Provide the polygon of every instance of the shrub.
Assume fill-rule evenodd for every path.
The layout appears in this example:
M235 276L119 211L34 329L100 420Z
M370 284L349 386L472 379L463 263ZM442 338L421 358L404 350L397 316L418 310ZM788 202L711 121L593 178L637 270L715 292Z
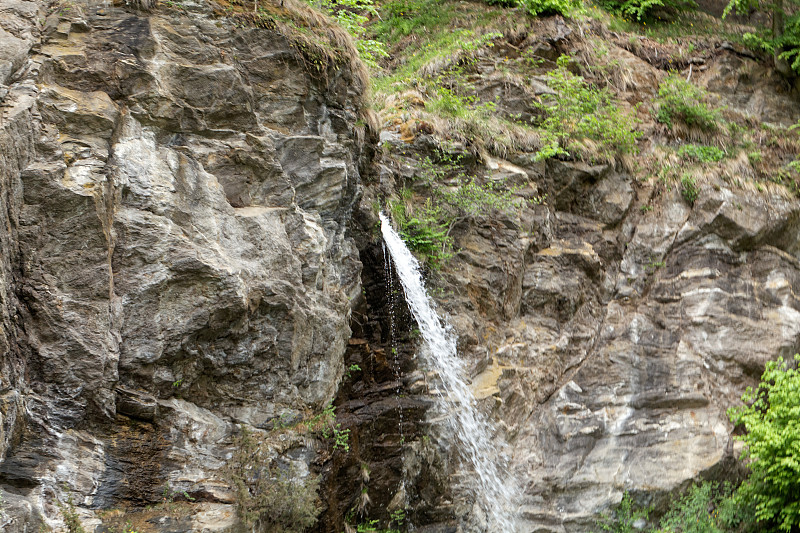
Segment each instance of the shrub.
M751 475L739 489L740 502L754 502L756 520L773 522L780 531L789 531L800 526L800 373L781 358L767 364L757 391L748 388L741 400L747 405L732 408L727 412L733 423L745 425L747 434L737 438L745 443L744 457L751 460L750 467ZM795 361L800 362L800 355L795 355Z
M368 15L377 15L377 11L374 5L374 0L306 0L312 5L318 9L329 14L343 28L350 34L361 59L369 65L375 66L378 59L389 56L384 43L374 40L365 38L366 25L369 20Z
M481 104L477 104L475 97L469 96L460 96L457 92L450 88L444 86L439 82L433 88L433 93L432 97L425 105L427 110L442 116L454 118L461 118L467 120L480 120L492 115L496 108L495 102L488 102Z
M683 197L690 205L694 205L695 202L698 197L699 191L697 187L696 182L694 178L688 175L684 174L681 180L681 192Z
M556 15L569 16L581 7L581 2L578 0L521 0L521 3L531 16Z
M316 522L316 518L320 511L317 495L319 484L317 476L309 473L303 480L292 466L283 468L275 464L270 456L268 447L253 434L243 431L232 458L228 464L228 474L236 496L236 510L242 522L252 530L270 533L301 533Z
M330 403L323 411L305 422L306 428L324 440L333 442L333 450L341 449L345 452L350 451L349 443L350 429L342 429L341 424L336 422L335 407ZM361 370L358 365L351 365L351 370L354 366Z
M441 207L434 204L429 197L423 206L415 209L414 215L409 215L403 201L391 202L389 206L393 219L397 223L400 236L411 250L424 257L429 266L435 269L439 267L452 256L452 250L453 242L448 233L450 220L445 212Z
M710 146L691 144L681 146L678 150L677 154L685 159L695 160L702 163L719 162L724 158L725 152L719 148Z
M708 131L716 130L720 119L719 110L711 109L704 103L705 92L682 78L678 74L672 73L660 85L657 99L658 109L656 119L670 128L674 127L675 121L680 121L689 126L696 126L703 130Z
M580 76L573 74L566 68L570 60L569 56L561 56L558 60L556 69L548 73L547 82L557 95L540 104L535 104L545 116L540 125L543 146L537 155L538 161L559 155L569 155L570 151L579 152L584 149L583 141L589 140L598 145L596 150L602 157L610 158L619 152L623 153L635 151L636 141L642 134L635 129L635 121L621 110L613 100L607 90L591 86Z
M57 502L57 505L64 521L68 533L86 533L83 527L76 509L71 494L68 498L66 503Z
M754 525L753 506L741 501L729 483L720 484L712 481L707 481L697 485L693 485L685 495L671 504L669 509L660 522L659 533L723 533L731 531L737 531L741 533L752 530Z
M625 492L620 503L615 510L613 516L607 514L603 514L601 520L597 522L598 527L603 531L610 533L634 533L639 530L633 525L640 520L647 520L651 508L642 508L636 509L629 493Z
M695 9L698 5L692 0L601 0L597 3L603 8L608 11L619 14L626 18L634 18L639 21L648 20L653 18L658 14L666 16L671 16L681 12Z

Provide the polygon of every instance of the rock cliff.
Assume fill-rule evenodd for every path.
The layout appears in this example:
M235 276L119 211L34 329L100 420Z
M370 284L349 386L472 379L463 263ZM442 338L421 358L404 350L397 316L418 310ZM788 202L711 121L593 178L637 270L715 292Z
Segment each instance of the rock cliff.
M699 169L696 201L686 200L676 183L641 170L646 161L679 166L675 149L684 139L664 131L638 103L653 100L676 52L646 39L629 40L596 25L583 27L555 17L506 28L493 49L475 56L474 101L496 101L496 114L531 121L539 111L530 103L553 91L540 71L509 75L509 65L542 64L550 70L561 53L583 54L600 41L622 105L642 118L641 165L627 157L611 161L535 160L532 149L500 150L472 145L412 112L385 118L380 150L365 101L368 79L348 36L318 14L289 0L268 3L258 15L239 2L191 0L144 11L140 2L0 0L0 522L3 531L67 530L72 515L89 531L211 531L243 530L234 470L257 472L241 455L302 479L321 478L319 531L329 533L402 509L419 532L481 531L482 521L463 485L470 475L433 418L435 369L422 368L414 355L417 336L375 229L377 208L386 198L423 202L418 177L448 150L470 174L514 186L526 205L513 213L490 211L453 222L454 254L442 269L428 271L432 293L455 330L480 404L512 451L512 468L523 484L520 513L524 531L590 531L598 515L630 492L638 502L659 507L698 478L736 478L736 448L725 411L758 378L765 361L800 350L800 200L785 184L757 181L759 163L732 149L724 163ZM757 59L726 43L715 43L684 62L735 123L774 124L758 134L777 147L787 126L800 118L793 94ZM314 425L335 398L339 431L350 431L346 453L318 437ZM574 68L591 77L599 55ZM243 444L251 433L264 440L257 453ZM403 94L415 109L429 95Z
M234 423L267 428L273 419L293 420L321 410L332 399L343 371L342 358L349 335L350 300L360 292L360 262L346 228L370 151L362 108L366 77L347 36L311 11L288 2L283 9L287 24L260 24L203 2L179 4L149 14L121 5L91 2L8 1L0 3L0 197L2 208L0 288L0 486L3 532L59 528L69 494L86 529L101 523L96 511L126 504L155 503L182 494L198 502L171 526L190 531L223 530L235 522L232 497L221 470L232 453ZM305 469L304 454L314 454L315 439L300 438L286 444ZM292 20L309 28L316 47L301 46L288 28Z
M517 194L532 200L525 209L504 214L494 211L457 219L450 228L455 254L442 268L429 270L430 290L460 337L462 354L471 363L474 392L496 425L497 436L513 447L512 468L524 484L520 513L523 531L593 531L599 517L629 492L639 505L653 506L657 514L696 480L737 480L742 471L726 410L737 403L746 387L756 384L766 362L800 350L798 279L800 201L778 172L759 179L757 159L739 151L741 138L718 141L728 154L720 163L701 165L655 154L674 154L688 136L665 131L643 107L656 99L659 85L671 67L670 50L652 42L616 39L601 28L585 29L550 18L515 38L507 33L467 69L467 90L477 99L498 95L497 112L525 118L537 112L530 102L549 90L544 77L515 77L531 52L546 63L567 52L578 56L576 70L593 80L623 80L614 87L623 105L638 110L644 136L637 162L623 158L608 162L551 159L540 163L523 150L493 154L487 140L478 162L473 156L476 148L453 142L452 135L412 103L403 118L384 125L382 171L360 206L364 229L374 224L374 197L388 197L421 214L430 195L425 185L431 162L458 160L468 174L518 187ZM467 532L485 530L461 482L470 477L434 422L412 427L406 417L425 409L436 369L416 369L413 353L389 366L402 369L405 387L393 406L385 400L383 423L374 421L379 411L352 396L343 404L373 443L394 442L399 455L368 454L376 469L410 479L402 490L411 520L425 531L454 531L460 522ZM775 147L798 116L794 93L781 92L782 81L755 58L724 42L698 53L694 75L716 105L726 105L726 120L749 122L777 136L767 143ZM357 330L374 348L349 355L351 361L384 360L391 351L391 320L402 322L385 291L392 291L391 277L381 270L381 252L361 245L365 288L374 323ZM697 184L697 200L687 199L680 182L665 172L677 167ZM402 484L377 483L374 492L389 509ZM578 55L588 46L603 46L603 54ZM393 437L372 435L377 425ZM409 103L427 96L411 92ZM642 49L656 47L655 60ZM439 176L451 188L456 178Z

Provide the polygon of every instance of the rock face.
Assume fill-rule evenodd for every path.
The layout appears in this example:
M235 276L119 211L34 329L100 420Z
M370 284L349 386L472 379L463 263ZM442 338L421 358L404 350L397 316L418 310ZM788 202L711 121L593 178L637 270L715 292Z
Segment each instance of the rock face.
M430 282L441 291L434 291L461 338L463 354L474 362L473 385L501 435L513 448L512 468L525 485L520 512L523 531L592 531L600 512L619 501L627 490L639 502L662 510L670 498L699 478L729 478L739 476L734 458L737 454L725 409L737 403L744 389L757 382L766 361L796 353L800 344L798 231L799 202L777 186L758 194L746 189L705 185L693 207L674 189L669 191L656 184L633 184L623 170L552 161L537 179L550 204L523 211L519 220L499 219L459 224L454 231L459 252ZM427 428L406 430L405 478L428 484L429 491L408 490L410 515L417 525L438 523L444 532L470 514L475 532L481 530L470 510L468 493L448 491L431 471L415 472L414 465L425 461L451 472L451 486L464 477L445 442L433 442L440 459L430 459L430 443L419 435L438 435L435 420ZM411 385L407 402L428 398ZM356 415L369 416L367 407L355 405Z
M378 199L396 193L435 144L425 131L412 144L398 132L385 131L387 155L377 173L366 177L375 143L361 116L366 79L345 36L286 0L271 23L203 0L164 5L151 13L93 2L0 1L0 528L7 532L61 529L75 512L88 530L109 531L131 519L137 531L220 531L241 529L228 472L244 427L268 436L266 457L301 479L321 470L326 507L316 530L339 533L354 513L384 518L402 508L420 532L447 532L480 530L456 455L426 414L433 400L431 372L415 362L413 328L374 232ZM524 531L585 531L626 492L657 507L696 478L735 475L729 466L736 453L725 411L759 375L766 361L800 348L800 202L776 185L758 189L704 177L694 206L656 181L638 183L627 166L566 161L533 162L529 153L470 161L484 174L520 185L523 196L548 198L517 213L461 221L451 229L459 252L429 281L458 335L481 404L513 451L512 466L524 486L520 511ZM722 51L703 73L702 83L732 107L768 122L795 121L789 97L771 94L754 61ZM351 430L348 454L333 454L306 431L279 431L319 412L336 396L342 428ZM537 79L524 88L488 73L478 92L484 100L503 95L502 114L533 119L529 98L551 91ZM629 70L630 91L654 93L660 73L631 52L615 47L612 56ZM313 47L281 20L306 16L301 26L318 32ZM544 39L523 45L553 60L561 51ZM570 35L562 20L551 19L562 43Z
M359 191L360 168L368 165L363 121L359 121L365 79L353 51L332 40L329 48L342 60L313 70L285 32L252 27L239 18L221 16L203 1L149 14L99 3L2 0L0 4L0 327L0 488L3 530L12 532L59 526L64 516L57 505L70 493L85 526L101 522L91 509L160 501L163 490L194 495L197 519L183 524L186 531L229 528L235 515L221 470L230 454L235 422L263 429L276 417L297 418L325 407L337 390L349 328L350 301L360 290L358 251L344 232Z
M456 223L451 230L457 252L445 267L429 276L431 291L459 335L462 354L472 366L474 390L499 433L513 448L512 468L524 486L520 504L521 531L594 531L599 514L618 503L626 491L639 503L663 512L668 501L700 478L731 479L741 476L727 408L737 404L746 387L756 384L766 361L799 352L800 202L786 187L749 181L753 173L746 159L733 157L705 168L698 180L699 196L692 205L682 196L679 185L635 176L629 165L552 160L537 164L524 154L508 154L508 161L487 158L467 171L491 176L503 169L506 178L531 197L546 195L546 202L506 216L495 212ZM460 469L457 456L442 440L434 419L426 429L407 431L403 475L411 487L428 485L429 490L406 490L410 520L425 531L481 531L481 517L471 507L469 491L458 491L459 482L473 474ZM732 76L731 72L761 73L758 63L720 48L704 70L701 82L733 112L773 123L797 120L788 95L771 94L767 76ZM436 157L436 140L420 135L412 142L396 131L383 131L387 154L376 196L415 187L414 168L418 161ZM660 71L618 48L611 53L636 72L628 95L641 101L643 92L655 95ZM407 400L431 399L421 381L405 390ZM449 483L443 483L420 463L450 472ZM355 415L374 425L365 406L354 406ZM748 85L763 92L757 103L746 97ZM374 208L366 196L360 213L367 219ZM651 131L650 145L669 142ZM381 310L380 296L369 303Z

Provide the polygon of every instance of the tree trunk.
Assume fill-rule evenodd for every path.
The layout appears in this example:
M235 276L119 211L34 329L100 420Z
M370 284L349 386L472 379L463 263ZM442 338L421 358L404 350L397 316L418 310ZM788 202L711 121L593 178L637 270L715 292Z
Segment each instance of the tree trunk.
M772 31L773 39L778 40L783 36L784 30L784 17L783 0L775 0L772 16ZM784 50L782 46L775 46L773 59L776 70L782 75L787 77L792 74L792 70L789 64L786 60L779 57Z

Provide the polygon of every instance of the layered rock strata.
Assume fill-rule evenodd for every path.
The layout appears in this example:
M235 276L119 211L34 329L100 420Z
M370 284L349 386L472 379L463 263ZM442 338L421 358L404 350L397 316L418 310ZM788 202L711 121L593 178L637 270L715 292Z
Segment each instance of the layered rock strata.
M101 523L95 510L161 501L163 491L194 497L194 508L175 521L190 531L223 530L237 521L223 472L238 424L268 429L276 417L297 420L322 409L332 398L343 372L342 359L349 336L350 300L360 292L360 265L355 247L344 231L358 194L360 171L368 164L361 108L366 78L346 35L319 19L319 47L329 47L331 63L311 62L284 27L257 28L202 1L165 6L150 14L109 3L3 0L0 5L0 317L0 484L2 530L16 532L62 525L68 494L86 528ZM282 449L307 473L315 442L298 435ZM302 16L302 9L288 2L284 16Z

